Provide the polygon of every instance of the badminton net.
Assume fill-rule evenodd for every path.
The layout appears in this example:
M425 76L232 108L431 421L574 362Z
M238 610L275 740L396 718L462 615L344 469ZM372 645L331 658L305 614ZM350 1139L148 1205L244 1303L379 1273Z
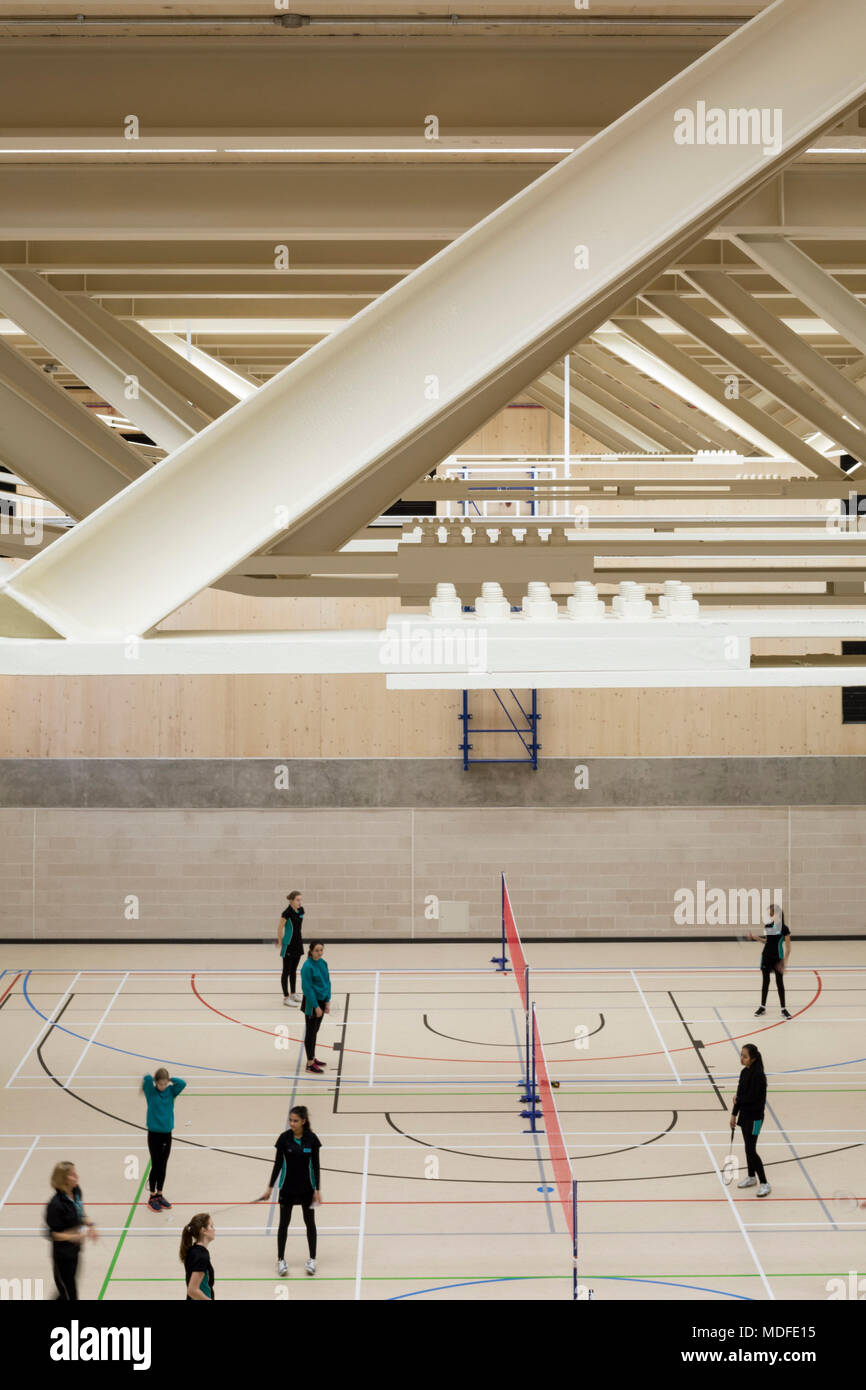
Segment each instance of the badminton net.
M503 932L525 1011L529 1008L527 993L526 968L526 961L521 940L516 923L504 874L502 878L502 906Z
M532 1024L535 1055L535 1075L544 1118L547 1142L556 1187L573 1243L576 1238L574 1200L574 1175L552 1090L548 1068L534 1006L532 1010Z

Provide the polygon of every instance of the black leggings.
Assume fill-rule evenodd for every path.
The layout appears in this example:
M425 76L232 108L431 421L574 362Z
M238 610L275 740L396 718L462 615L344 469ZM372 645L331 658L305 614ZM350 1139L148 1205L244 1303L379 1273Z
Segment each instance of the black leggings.
M151 1193L161 1193L165 1181L167 1165L172 1143L172 1134L168 1132L156 1132L148 1131L148 1147L151 1159L151 1170L149 1176L149 1189Z
M291 953L287 951L283 958L281 984L283 996L287 997L288 993L296 994L296 987L297 969L302 953Z
M771 976L775 975L776 983L781 1007L785 1008L786 1004L784 980L783 974L775 967L775 962L761 961L762 984L761 1005L766 1005Z
M766 1183L765 1171L761 1160L757 1153L757 1135L752 1131L756 1123L760 1126L760 1122L748 1117L744 1118L740 1116L738 1122L742 1131L745 1147L748 1175L757 1177L760 1183Z
M52 1242L52 1260L54 1281L57 1289L57 1301L78 1301L77 1282L77 1270L80 1253L80 1245L72 1242Z
M315 1047L317 1035L321 1025L323 1016L317 1016L314 1012L306 1016L306 1027L304 1043L306 1055L308 1063L313 1061L315 1057Z
M314 1210L312 1206L312 1192L305 1196L292 1196L286 1201L280 1200L280 1215L277 1239L277 1247L278 1259L284 1259L288 1229L293 1207L300 1204L306 1229L309 1257L315 1260L317 1248L317 1234Z

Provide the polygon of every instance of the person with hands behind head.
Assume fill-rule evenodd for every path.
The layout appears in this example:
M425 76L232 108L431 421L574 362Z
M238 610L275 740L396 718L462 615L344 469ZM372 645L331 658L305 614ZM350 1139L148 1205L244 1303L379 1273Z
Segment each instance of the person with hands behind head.
M85 1214L79 1181L75 1166L70 1160L56 1163L50 1179L55 1194L46 1206L45 1221L52 1243L52 1257L53 1275L57 1291L56 1299L62 1301L78 1301L77 1272L81 1248L86 1239L96 1240L98 1235L95 1225Z
M205 1212L193 1216L183 1230L180 1245L180 1259L185 1268L186 1284L186 1301L213 1301L215 1297L215 1275L209 1252L209 1247L216 1234L211 1215Z
M275 1184L279 1185L280 1216L277 1241L277 1273L284 1278L289 1273L285 1257L286 1241L292 1210L295 1205L300 1205L306 1228L308 1247L307 1274L313 1276L316 1271L317 1237L314 1207L321 1204L320 1175L320 1141L310 1128L309 1115L306 1106L294 1106L289 1113L289 1129L279 1136L275 1144L276 1154L269 1185L264 1194L255 1200L259 1202L269 1201Z
M306 1019L306 1024L304 1044L307 1059L306 1070L316 1074L321 1073L325 1065L315 1057L316 1038L324 1015L330 1012L331 986L328 967L323 958L324 942L314 940L310 945L307 958L301 970L301 977L303 993L302 1004Z
M783 976L790 953L791 943L791 933L784 920L784 915L781 908L777 903L769 908L770 921L764 925L764 944L760 965L762 976L762 990L760 1007L755 1011L755 1016L762 1016L766 1011L766 1005L771 976L775 976L782 1016L786 1019L792 1017L786 1007L785 986ZM749 940L758 939L749 932Z

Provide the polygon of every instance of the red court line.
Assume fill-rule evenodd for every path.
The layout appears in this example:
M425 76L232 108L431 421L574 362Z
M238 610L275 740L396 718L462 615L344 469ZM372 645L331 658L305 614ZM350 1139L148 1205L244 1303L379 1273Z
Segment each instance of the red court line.
M739 1035L726 1036L704 1044L704 1048L744 1039L749 1039L761 1033L784 1025L800 1016L816 1003L822 991L822 980L817 970L813 970L817 983L816 992L808 1002L788 1019L781 1019L775 1023L752 1029ZM237 1025L272 1037L281 1036L270 1030L246 1023L216 1008L201 995L196 985L194 972L190 978L191 987L195 995L204 1006L221 1017ZM466 1063L467 1058L441 1057L411 1054L394 1054L377 1049L377 1056L408 1060ZM593 1056L592 1061L617 1060L664 1055L662 1048L653 1051L597 1056ZM513 1068L519 1063L516 1058L504 1061L472 1058L473 1065L499 1065ZM343 1051L357 1055L370 1056L369 1050L346 1047ZM693 1052L691 1044L669 1049L670 1053ZM582 1059L553 1059L554 1065L559 1066L567 1062L578 1065ZM317 1042L317 1046L333 1049L333 1045ZM290 1041L301 1043L303 1038L291 1036Z
M9 995L17 982L21 977L22 972L19 972L11 983L4 991L2 995L0 995L0 1004Z

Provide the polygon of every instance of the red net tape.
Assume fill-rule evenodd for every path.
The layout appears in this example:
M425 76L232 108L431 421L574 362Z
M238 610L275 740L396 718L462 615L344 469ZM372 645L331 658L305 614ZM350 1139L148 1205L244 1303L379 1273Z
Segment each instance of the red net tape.
M503 882L503 910L506 939L512 965L523 1002L524 1010L528 1010L528 1004L526 988L526 961L510 901L507 886Z
M556 1105L553 1096L547 1064L536 1017L533 1009L533 1023L536 1077L544 1118L548 1147L557 1191L565 1216L569 1232L574 1240L573 1173Z

